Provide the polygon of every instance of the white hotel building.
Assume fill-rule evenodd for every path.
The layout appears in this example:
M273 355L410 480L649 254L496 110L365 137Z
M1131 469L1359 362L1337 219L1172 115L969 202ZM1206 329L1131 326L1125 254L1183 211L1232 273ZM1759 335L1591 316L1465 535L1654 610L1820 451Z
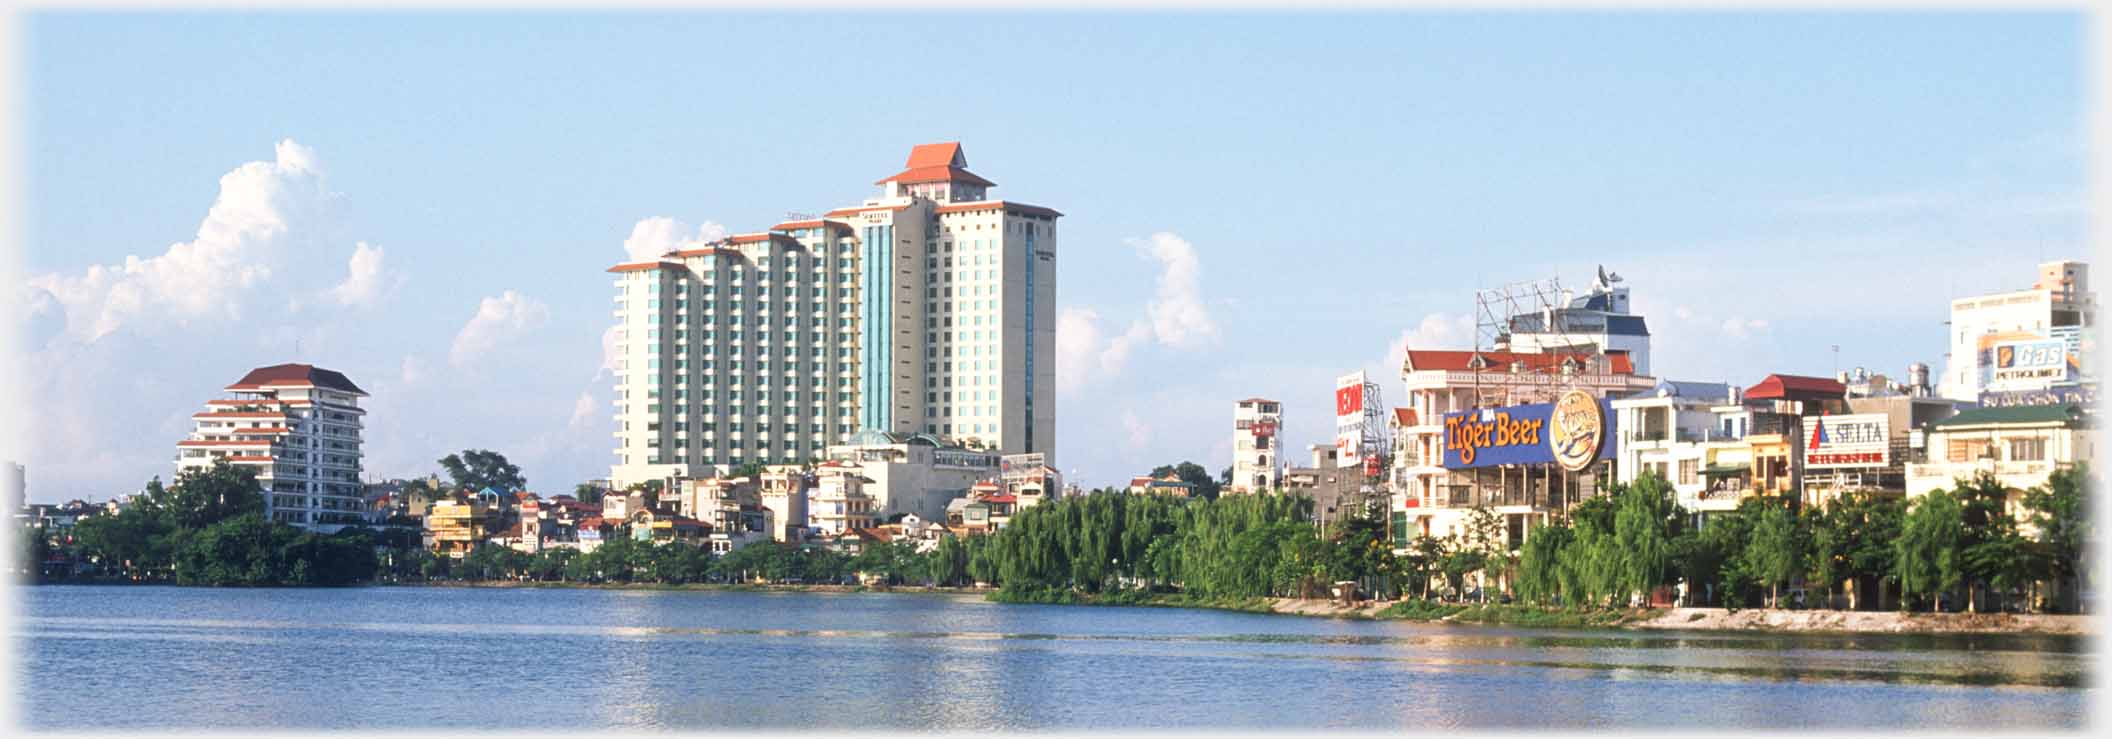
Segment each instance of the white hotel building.
M778 223L767 232L736 235L701 248L613 267L617 324L615 484L708 474L748 462L801 462L825 457L826 448L862 430L931 434L1005 453L1050 452L1054 449L1054 363L1056 210L986 197L993 183L970 172L958 142L914 146L904 171L880 181L880 196L814 219Z
M225 388L233 397L207 401L206 410L193 415L195 427L189 438L178 443L177 471L210 467L217 459L255 470L269 519L329 533L345 525L364 521L361 438L363 410L357 402L368 394L339 372L301 364L284 364L255 369Z

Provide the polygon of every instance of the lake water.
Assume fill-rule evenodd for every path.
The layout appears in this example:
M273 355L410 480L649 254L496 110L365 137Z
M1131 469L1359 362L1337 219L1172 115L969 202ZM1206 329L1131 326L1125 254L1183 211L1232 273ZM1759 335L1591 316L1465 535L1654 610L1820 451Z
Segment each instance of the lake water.
M2079 639L2043 637L1807 636L1547 630L1351 621L1179 609L1000 605L969 596L392 587L252 590L151 587L42 586L17 589L15 698L30 729L181 728L421 728L534 729L887 728L896 729L1630 727L2066 728L2084 726L2095 659Z

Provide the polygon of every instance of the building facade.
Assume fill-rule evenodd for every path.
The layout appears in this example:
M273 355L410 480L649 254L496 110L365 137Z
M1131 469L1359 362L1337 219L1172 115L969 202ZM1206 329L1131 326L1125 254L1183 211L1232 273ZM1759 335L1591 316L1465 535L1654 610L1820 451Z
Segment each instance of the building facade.
M1941 395L1961 402L1982 403L1986 394L2000 398L2011 395L2040 393L2089 382L2087 356L2094 347L2095 303L2088 281L2088 265L2077 260L2041 263L2037 279L2029 289L1955 299L1951 302L1947 362L1938 388Z
M823 457L826 447L862 430L933 435L1007 453L1054 453L1054 325L1058 211L986 197L991 182L970 172L959 143L914 146L904 171L879 181L881 194L863 204L774 225L768 232L736 235L702 248L670 252L655 260L614 266L617 454L611 480L619 487L639 480L699 476L745 463L809 461Z
M1581 470L1556 470L1544 461L1491 466L1458 460L1448 422L1469 412L1503 407L1550 404L1568 392L1579 391L1598 399L1627 396L1654 388L1655 379L1638 374L1626 353L1591 354L1567 352L1532 353L1409 349L1405 354L1402 371L1408 406L1394 411L1397 450L1387 479L1394 482L1390 507L1397 544L1424 535L1442 538L1461 533L1467 511L1477 506L1491 506L1505 515L1507 526L1520 532L1585 495L1594 494L1613 479L1606 465L1591 465Z
M255 369L225 388L231 397L207 401L205 410L193 415L194 431L178 445L177 470L204 469L221 460L254 470L264 498L266 514L272 520L328 533L366 520L361 449L364 412L358 402L368 394L339 372L301 364L283 364Z
M829 450L829 460L847 466L868 481L863 490L874 502L873 513L882 518L900 514L915 514L928 520L943 520L948 502L964 495L978 482L999 477L1003 458L999 454L947 444L932 435L863 431Z
M1233 472L1228 493L1255 493L1271 491L1282 486L1283 466L1281 443L1281 405L1276 401L1257 397L1238 401L1234 411L1234 449Z
M2094 425L2078 405L1969 409L1930 425L1926 461L1907 465L1905 494L1915 498L1935 490L1954 488L1960 481L1989 473L2012 491L2012 511L2021 511L2021 492L2045 484L2054 472L2092 461Z

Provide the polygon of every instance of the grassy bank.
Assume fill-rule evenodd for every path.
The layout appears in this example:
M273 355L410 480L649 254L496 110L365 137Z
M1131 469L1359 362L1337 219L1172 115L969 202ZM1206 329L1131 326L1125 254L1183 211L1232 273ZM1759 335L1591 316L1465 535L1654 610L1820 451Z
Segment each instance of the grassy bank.
M993 602L1019 604L1088 605L1187 608L1202 608L1257 613L1277 613L1268 598L1210 598L1181 593L1150 593L1132 590L1113 591L1094 594L1065 591L1000 589L986 596Z

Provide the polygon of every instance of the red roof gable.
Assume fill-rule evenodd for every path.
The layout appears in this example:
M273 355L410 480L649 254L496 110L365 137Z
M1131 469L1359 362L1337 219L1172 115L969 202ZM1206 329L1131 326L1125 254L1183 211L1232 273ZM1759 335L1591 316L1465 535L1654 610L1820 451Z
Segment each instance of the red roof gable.
M914 145L905 164L905 168L936 167L966 167L965 155L959 142L941 142L937 143Z
M1417 425L1417 415L1414 409L1408 408L1395 408L1394 411L1396 422L1402 426L1413 426Z
M895 175L879 180L874 184L884 184L888 182L899 182L903 184L915 184L933 182L952 182L956 181L988 187L996 184L959 167L941 166L939 167L919 167L907 169Z
M1841 383L1829 378L1776 374L1771 374L1744 392L1744 396L1749 399L1761 400L1768 399L1798 400L1815 399L1836 399L1846 396L1846 387Z
M365 392L354 384L341 373L304 364L290 363L253 369L226 390L258 389L266 387L294 387L311 386L330 389L365 396Z

